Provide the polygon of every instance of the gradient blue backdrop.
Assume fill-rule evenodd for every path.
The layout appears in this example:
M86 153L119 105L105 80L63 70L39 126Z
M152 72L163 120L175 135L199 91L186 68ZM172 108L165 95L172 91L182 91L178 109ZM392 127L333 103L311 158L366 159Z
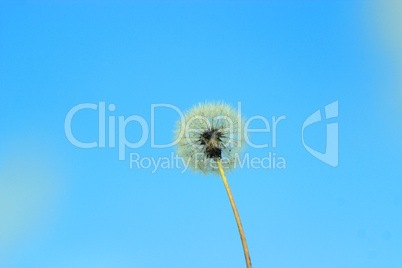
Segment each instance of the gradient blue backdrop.
M1 1L0 9L0 267L245 267L239 235L223 184L218 177L196 175L176 168L160 170L153 174L150 169L130 169L128 161L119 161L117 148L79 149L70 144L64 133L64 120L68 111L78 103L114 103L117 109L106 116L140 115L150 124L150 104L169 103L185 110L204 100L223 100L235 106L240 100L244 116L287 117L278 125L277 148L271 148L271 133L251 133L251 140L257 143L270 142L270 148L246 150L253 156L266 156L270 151L286 159L286 169L238 169L228 177L243 223L254 267L402 267L401 101L402 75L402 6L397 2L374 1L202 2L97 2ZM314 158L302 147L301 127L305 119L315 111L336 100L339 104L339 124L339 166L334 168ZM85 110L76 115L73 122L73 132L81 141L96 141L98 136L98 116L96 111ZM177 113L161 108L155 114L156 143L167 143L172 139ZM325 121L306 129L306 143L318 150L325 150ZM170 156L175 148L153 149L149 140L142 148L126 150L148 157ZM141 137L141 127L134 123L127 127L127 138L134 142Z

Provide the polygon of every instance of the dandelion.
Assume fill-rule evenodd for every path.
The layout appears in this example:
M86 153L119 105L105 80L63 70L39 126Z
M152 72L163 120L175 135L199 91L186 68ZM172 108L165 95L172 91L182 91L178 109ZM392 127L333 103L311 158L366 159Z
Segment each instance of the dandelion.
M236 164L236 160L244 147L244 137L243 133L244 127L244 120L241 115L232 107L224 103L216 102L218 103L201 103L193 108L185 114L181 121L177 122L176 137L178 153L193 171L200 172L206 175L213 173L221 176L231 204L239 231L242 244L246 260L247 268L251 268L251 261L245 236L238 211L224 171L232 171Z

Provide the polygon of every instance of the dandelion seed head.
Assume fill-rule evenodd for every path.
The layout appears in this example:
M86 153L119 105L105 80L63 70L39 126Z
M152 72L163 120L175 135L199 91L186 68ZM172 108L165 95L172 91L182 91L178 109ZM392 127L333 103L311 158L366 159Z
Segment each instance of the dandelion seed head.
M175 132L177 144L178 153L193 171L198 171L204 174L214 173L219 174L218 168L216 164L217 158L223 163L223 167L226 171L230 171L234 168L236 157L240 154L243 149L245 144L243 135L244 125L244 118L233 107L222 102L208 102L206 103L200 103L184 114L184 118L177 122L177 127Z

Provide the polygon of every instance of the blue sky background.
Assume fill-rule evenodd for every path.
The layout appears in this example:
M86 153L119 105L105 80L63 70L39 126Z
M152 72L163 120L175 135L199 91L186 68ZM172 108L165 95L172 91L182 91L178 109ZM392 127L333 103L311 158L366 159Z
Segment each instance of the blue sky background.
M402 5L397 2L376 1L194 2L97 2L1 1L0 9L0 267L246 267L236 224L222 181L217 176L203 176L175 168L160 170L130 168L128 160L118 161L118 148L79 149L70 144L64 133L65 116L71 108L80 103L114 103L117 109L106 116L141 116L150 124L150 104L169 103L185 110L204 100L222 100L235 106L240 100L244 116L287 117L277 126L277 148L271 148L272 133L255 133L250 136L254 143L270 143L270 148L245 150L252 156L267 156L270 152L286 159L286 169L237 169L228 177L243 223L254 267L401 267L402 263L402 171L401 167L402 85ZM316 159L305 150L301 141L301 126L309 115L335 100L339 100L339 117L329 122L339 122L339 166L334 168ZM98 136L98 116L96 111L87 110L77 113L72 126L74 135L82 141L96 141ZM178 114L171 110L160 108L155 115L156 143L170 143ZM320 151L325 151L325 120L306 129L306 144ZM151 149L150 138L142 148L126 150L147 157L169 157L175 148ZM133 122L126 129L127 138L134 142L141 137L141 127ZM262 126L256 121L251 126Z

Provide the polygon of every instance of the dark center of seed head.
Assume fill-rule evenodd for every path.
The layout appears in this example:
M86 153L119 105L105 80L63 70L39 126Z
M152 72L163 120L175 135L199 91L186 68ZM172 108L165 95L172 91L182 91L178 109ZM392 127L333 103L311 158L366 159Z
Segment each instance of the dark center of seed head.
M204 131L200 136L199 141L201 145L204 145L206 154L208 158L221 158L222 153L222 149L221 147L223 135L221 131L217 129L213 128L212 129Z

